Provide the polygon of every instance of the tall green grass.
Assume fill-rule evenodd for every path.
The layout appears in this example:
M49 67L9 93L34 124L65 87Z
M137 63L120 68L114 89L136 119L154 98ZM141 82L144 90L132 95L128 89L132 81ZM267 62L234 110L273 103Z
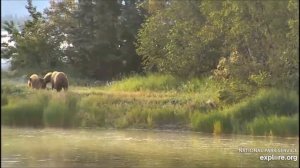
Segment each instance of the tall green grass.
M247 124L247 128L249 132L250 133L254 135L266 135L285 136L292 136L299 135L299 124L298 113L297 115L286 117L288 116L280 116L274 115L266 117L258 117L256 118L251 122Z
M1 97L2 102L1 109L2 125L22 126L63 127L103 127L126 128L188 128L197 131L219 134L226 133L286 136L294 136L298 135L299 125L296 121L295 116L299 114L299 97L298 92L274 89L262 90L250 97L247 97L241 101L236 103L227 103L219 99L219 90L224 88L219 85L216 81L209 79L196 79L181 81L176 78L169 75L152 75L145 76L135 76L115 83L108 87L104 88L95 87L91 88L83 87L71 87L68 92L57 92L49 90L35 90L29 89L24 85L3 85ZM209 106L205 101L212 100L216 103L216 107ZM132 92L121 92L123 91L134 91Z
M199 112L194 113L191 118L191 124L193 129L197 131L211 133L218 133L216 134L225 133L231 133L233 128L232 129L232 125L230 117L228 114L226 114L219 112L215 111L207 114Z
M233 118L237 118L241 122L252 120L256 117L259 116L280 115L285 115L289 116L294 114L299 113L299 95L293 91L271 89L269 90L262 90L255 96L243 102L236 105L229 109L228 108L229 113L232 113Z
M105 124L105 116L106 108L104 108L104 104L103 99L98 96L93 95L83 98L80 102L79 107L81 119L81 126L88 127L100 126L104 126Z
M194 130L213 133L213 132L222 133L236 133L260 135L264 134L270 135L270 130L273 135L281 136L298 135L299 124L294 116L299 114L299 98L298 94L292 91L278 90L271 89L269 90L264 90L260 91L257 95L237 104L224 109L219 111L213 111L209 113L205 113L197 112L192 115L191 120L191 125Z
M170 75L150 74L146 76L140 76L138 75L127 78L122 80L115 83L109 87L108 88L109 90L120 91L166 91L170 90L175 89L181 84L180 80L178 80L174 77Z
M27 100L25 101L24 99L14 100L17 102L8 102L8 104L4 106L1 106L1 113L2 123L6 125L19 126L43 126L43 108L47 105L48 97L43 93L37 93L39 94L33 96L29 96Z

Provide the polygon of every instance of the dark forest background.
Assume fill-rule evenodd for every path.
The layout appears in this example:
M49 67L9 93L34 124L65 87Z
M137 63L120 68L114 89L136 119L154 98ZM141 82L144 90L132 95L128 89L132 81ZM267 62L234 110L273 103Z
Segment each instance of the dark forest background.
M51 1L51 6L42 13L38 12L30 0L28 0L27 9L30 14L30 19L26 20L21 32L14 21L6 21L1 25L10 35L12 40L16 42L16 46L9 46L2 42L1 58L11 58L12 69L24 72L39 72L43 74L49 71L58 70L66 71L73 76L102 80L113 79L131 74L156 73L170 74L178 77L187 78L206 76L212 76L221 81L232 81L237 80L263 87L274 87L296 88L299 82L299 7L299 1L295 0L261 1L234 1L228 0L222 1L200 0L67 0Z

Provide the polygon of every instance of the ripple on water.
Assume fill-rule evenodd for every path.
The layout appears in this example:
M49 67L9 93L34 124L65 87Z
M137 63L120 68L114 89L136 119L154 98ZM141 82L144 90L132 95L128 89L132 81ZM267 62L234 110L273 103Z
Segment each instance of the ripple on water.
M48 158L46 159L42 159L36 160L39 162L44 162L53 160Z
M6 163L19 163L21 161L15 160L1 160L1 162Z

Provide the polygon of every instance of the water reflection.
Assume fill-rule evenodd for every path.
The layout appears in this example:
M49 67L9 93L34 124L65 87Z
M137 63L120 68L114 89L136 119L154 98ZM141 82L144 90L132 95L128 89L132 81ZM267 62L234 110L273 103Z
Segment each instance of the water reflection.
M298 149L298 138L276 138L245 136L230 135L222 136L214 136L210 134L205 134L186 132L158 131L132 130L87 130L83 129L79 130L47 129L30 129L2 128L1 142L2 149L1 166L6 167L92 167L160 167L164 168L171 167L187 167L191 168L202 167L292 167L298 167L298 161L260 161L259 156L266 153L244 153L238 152L239 148L281 148ZM270 153L276 155L287 155L287 153ZM298 156L298 151L290 154Z

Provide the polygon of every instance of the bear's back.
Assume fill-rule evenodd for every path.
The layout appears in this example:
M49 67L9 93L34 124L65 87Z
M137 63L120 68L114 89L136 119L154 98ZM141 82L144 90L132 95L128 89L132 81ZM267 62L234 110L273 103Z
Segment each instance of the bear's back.
M53 80L56 89L61 88L68 88L68 79L66 75L64 75L66 74L62 72L58 72L56 73L55 74Z
M36 74L32 74L29 79L28 84L29 87L35 88L39 89L41 86L40 79L38 75Z

